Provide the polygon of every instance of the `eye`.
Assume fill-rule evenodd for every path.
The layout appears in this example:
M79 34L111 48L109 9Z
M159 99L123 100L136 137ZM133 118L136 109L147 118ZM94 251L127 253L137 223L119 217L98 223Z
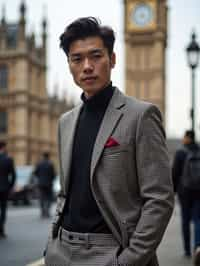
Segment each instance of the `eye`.
M81 57L79 56L73 56L75 57L71 57L70 60L71 62L77 64L81 62Z
M96 54L93 55L98 58L102 56L100 53L96 53Z
M98 52L93 54L92 53L92 58L95 60L100 59L102 56L102 54Z

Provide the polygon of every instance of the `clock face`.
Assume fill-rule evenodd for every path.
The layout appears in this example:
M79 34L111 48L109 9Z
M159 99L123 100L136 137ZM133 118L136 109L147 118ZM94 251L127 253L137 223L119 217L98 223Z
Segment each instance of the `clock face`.
M153 17L153 11L150 5L149 5L145 3L139 3L141 4L137 4L133 10L132 13L131 17L133 21L136 25L140 27L144 27L148 25L152 21Z

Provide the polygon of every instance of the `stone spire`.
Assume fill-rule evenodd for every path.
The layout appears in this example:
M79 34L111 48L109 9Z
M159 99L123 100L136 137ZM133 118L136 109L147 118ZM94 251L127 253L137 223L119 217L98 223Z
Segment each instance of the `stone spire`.
M22 0L19 8L20 14L20 22L26 23L25 22L25 17L26 9L25 2L26 1Z
M46 11L47 13L46 9L47 11L46 4L43 8L43 16L41 25L42 27L42 47L41 45L43 57L45 62L46 62L46 58L47 42L47 20Z
M6 23L6 17L5 19L6 15L5 12L6 14L5 5L4 3L2 6L2 14L1 23L3 27Z
M18 42L20 43L18 43L21 48L23 47L24 49L25 45L25 34L26 20L25 16L26 12L26 9L25 2L22 0L19 8L20 17L19 20L19 29Z
M5 4L3 4L2 9L1 27L0 28L0 49L5 49L6 45L6 15Z
M46 6L46 4L43 8L43 12L42 27L42 47L45 51L46 49L47 33L47 23L46 8L47 10Z

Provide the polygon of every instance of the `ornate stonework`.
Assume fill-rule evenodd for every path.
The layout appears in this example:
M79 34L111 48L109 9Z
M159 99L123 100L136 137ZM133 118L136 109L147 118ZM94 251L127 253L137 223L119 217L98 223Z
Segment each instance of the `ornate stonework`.
M167 40L167 11L166 0L124 0L125 8L125 36L126 58L126 69L125 73L126 91L128 95L136 97L143 100L151 102L157 105L163 114L165 119L165 69L166 71L165 55Z
M0 113L5 117L6 129L0 131L0 139L6 141L8 145L8 151L15 159L16 165L35 164L44 151L49 151L52 158L57 165L57 124L60 114L71 108L65 101L58 100L56 97L49 97L47 93L46 82L46 43L47 39L46 26L46 19L42 20L42 44L38 47L35 42L35 37L33 32L30 36L26 34L26 21L25 17L26 9L23 1L20 7L20 17L18 22L14 24L9 24L3 13L0 26Z

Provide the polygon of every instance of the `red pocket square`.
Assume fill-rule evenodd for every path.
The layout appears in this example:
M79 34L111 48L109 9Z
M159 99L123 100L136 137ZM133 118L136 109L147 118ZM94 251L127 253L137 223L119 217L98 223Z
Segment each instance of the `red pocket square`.
M110 137L107 141L105 145L106 149L108 147L118 146L119 144L114 138Z

